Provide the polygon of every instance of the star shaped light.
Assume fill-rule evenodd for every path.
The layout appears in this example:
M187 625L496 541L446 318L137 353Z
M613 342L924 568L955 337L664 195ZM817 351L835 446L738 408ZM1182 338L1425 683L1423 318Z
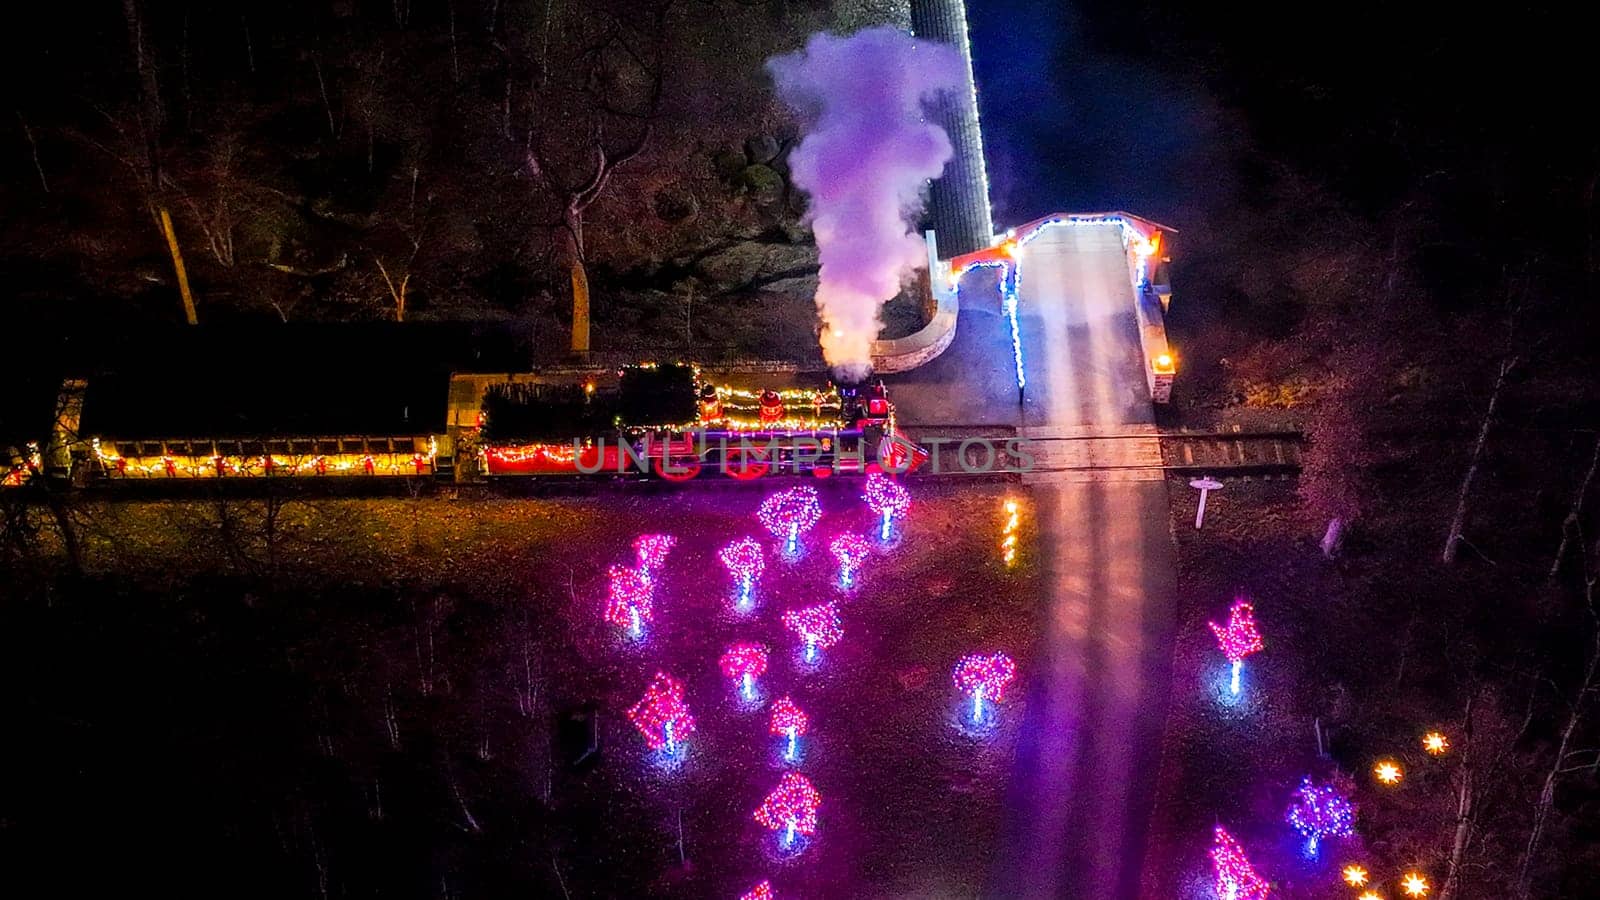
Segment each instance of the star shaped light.
M1435 756L1442 755L1449 750L1450 745L1445 735L1435 730L1424 735L1421 743L1426 752Z
M1402 881L1402 887L1406 895L1410 897L1423 897L1428 894L1430 886L1423 876L1417 873L1413 872L1405 875Z
M1357 864L1352 864L1344 867L1342 871L1342 877L1347 884L1353 887L1361 887L1367 885L1369 878L1369 873L1365 868Z
M1403 772L1399 764L1391 760L1382 760L1375 765L1373 771L1375 778L1384 785L1390 786L1398 784L1403 779Z

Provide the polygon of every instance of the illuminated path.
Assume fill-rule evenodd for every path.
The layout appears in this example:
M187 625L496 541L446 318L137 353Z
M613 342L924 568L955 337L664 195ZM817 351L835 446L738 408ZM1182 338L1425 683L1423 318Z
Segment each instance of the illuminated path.
M986 898L1135 898L1164 722L1173 615L1175 555L1169 529L1166 487L1158 471L1046 473L1025 477L1038 536L1042 583L1048 586L1040 643L1026 672L1025 707L1011 705L1006 714L1025 716ZM1116 225L1051 228L1021 249L1021 322L1028 387L1021 434L1044 439L1092 433L1124 433L1151 427L1152 414L1132 306L1132 287ZM1016 424L1019 414L1008 327L995 302L983 309L980 275L970 276L955 342L942 358L900 378L892 389L904 421L946 424Z

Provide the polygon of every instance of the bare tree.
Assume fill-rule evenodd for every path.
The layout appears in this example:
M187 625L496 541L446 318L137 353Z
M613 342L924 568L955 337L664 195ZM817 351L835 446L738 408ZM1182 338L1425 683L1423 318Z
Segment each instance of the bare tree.
M1574 494L1568 513L1562 523L1561 538L1548 574L1549 578L1554 579L1558 574L1572 537L1580 531L1580 517L1586 496L1600 462L1600 435L1597 435L1595 446L1586 472Z

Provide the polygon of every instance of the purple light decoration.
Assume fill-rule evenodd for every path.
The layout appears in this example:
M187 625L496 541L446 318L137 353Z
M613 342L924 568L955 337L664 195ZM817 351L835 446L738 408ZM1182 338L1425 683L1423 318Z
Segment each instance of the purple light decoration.
M1321 840L1330 837L1347 837L1354 833L1355 806L1334 783L1316 784L1308 775L1293 794L1294 799L1287 813L1287 821L1307 839L1306 855L1315 858Z
M892 520L903 516L909 508L911 501L909 493L903 486L886 475L878 473L868 475L864 489L863 498L871 509L881 517L880 540L888 541L891 534Z
M646 534L638 536L633 545L637 556L639 569L651 578L661 569L666 557L678 542L675 536L664 534Z
M1214 846L1210 853L1213 863L1217 896L1223 900L1267 900L1269 889L1268 883L1256 873L1236 840L1222 826L1216 826Z
M777 788L767 796L754 815L755 820L769 830L783 830L782 845L786 849L793 846L797 835L809 835L814 833L817 827L817 813L821 800L819 793L805 776L796 772L788 772L783 775Z
M821 510L817 492L812 486L802 485L773 494L764 500L759 509L758 516L764 527L776 537L784 541L784 554L791 559L798 554L799 536L814 527L821 517Z
M763 880L740 897L739 900L774 900L775 896L773 892L769 881Z
M1207 623L1215 635L1222 651L1232 666L1230 689L1235 696L1239 694L1242 665L1245 658L1263 649L1264 643L1256 624L1253 613L1253 605L1246 599L1239 596L1231 607L1229 622L1225 627L1213 622Z
M725 676L735 681L744 699L755 700L754 680L766 672L768 659L768 648L760 643L744 641L730 645L720 659L720 668Z
M608 598L603 617L609 623L626 629L631 638L637 639L643 635L643 622L651 620L653 613L652 584L648 576L640 570L629 567L613 565L608 571Z
M754 586L764 571L764 554L761 544L752 538L746 537L733 542L723 547L719 555L720 560L738 584L738 597L735 607L741 611L748 611L752 604L752 594Z
M867 541L853 532L845 532L834 538L830 545L830 551L839 563L839 586L847 590L853 586L855 571L870 553L871 548Z
M836 604L824 603L785 613L782 620L785 627L799 636L804 644L804 660L808 663L816 662L818 648L825 649L834 645L841 639L843 631Z
M973 708L972 719L974 723L982 723L985 698L1002 703L1007 688L1015 676L1015 664L1009 656L1001 651L991 654L969 654L958 661L953 674L955 683L959 689L973 697Z
M665 673L658 672L640 700L626 711L627 717L641 733L652 750L666 750L669 755L676 755L680 746L695 730L695 721L684 702L683 684Z
M785 760L792 763L798 758L798 739L808 731L809 718L787 695L774 702L772 708L770 730L772 734L785 736L787 740L784 756Z

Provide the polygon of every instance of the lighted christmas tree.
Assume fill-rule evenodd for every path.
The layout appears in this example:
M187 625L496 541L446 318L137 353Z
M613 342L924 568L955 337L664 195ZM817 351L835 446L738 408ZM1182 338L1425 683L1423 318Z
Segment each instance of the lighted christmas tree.
M652 578L661 569L667 555L674 547L677 541L675 536L664 534L644 534L635 539L634 545L639 569L648 577Z
M855 572L870 553L871 549L867 541L853 532L846 532L837 536L830 544L830 550L839 565L839 586L847 591L854 583Z
M797 836L814 834L817 827L817 813L822 799L806 776L789 771L782 778L777 788L767 796L754 815L756 822L769 829L782 832L781 844L785 848L792 847Z
M740 900L774 900L775 896L768 881L762 881L747 892L740 896Z
M719 555L720 560L735 580L738 587L737 609L747 612L751 607L754 587L764 571L764 554L761 544L753 538L746 537L735 541L723 547Z
M891 535L892 521L896 518L902 517L909 508L911 501L909 493L901 484L880 472L868 475L865 485L863 496L868 505L880 518L880 540L887 541Z
M1297 789L1287 815L1288 822L1307 839L1306 851L1308 856L1316 856L1321 841L1330 837L1345 837L1353 834L1356 809L1345 793L1332 783L1316 784L1308 775Z
M958 688L973 698L972 719L974 723L982 723L985 699L1002 703L1007 688L1015 676L1015 663L1006 653L997 652L990 654L970 654L959 660L954 670L954 681Z
M767 668L768 656L768 648L760 643L744 641L736 643L728 647L720 660L720 668L725 676L735 681L739 688L741 695L747 700L755 700L755 679L764 674Z
M604 613L605 622L627 629L630 636L637 638L642 636L644 623L650 620L653 614L652 594L654 589L651 580L640 570L630 567L613 565L608 571L608 598Z
M1239 694L1242 665L1245 658L1263 649L1264 644L1253 615L1253 605L1242 597L1236 599L1230 610L1230 618L1226 627L1213 622L1208 623L1216 637L1222 651L1231 664L1231 692L1235 695Z
M784 758L793 763L798 757L798 740L808 730L809 718L789 697L785 696L774 702L772 707L770 729L772 734L785 736L787 740Z
M683 743L695 730L695 721L684 701L683 684L665 673L658 672L641 699L626 711L627 717L641 733L652 750L665 750L670 754L676 754Z
M800 536L815 526L822 516L817 492L813 487L802 485L776 493L768 497L760 506L758 517L767 530L784 542L784 554L790 558L798 554Z
M818 648L825 649L834 645L842 638L842 626L836 605L831 602L786 612L782 620L785 627L796 634L804 644L804 658L807 663L816 662Z
M1269 893L1269 884L1255 872L1237 841L1222 826L1216 826L1214 846L1210 853L1214 867L1216 891L1220 900L1265 900Z

